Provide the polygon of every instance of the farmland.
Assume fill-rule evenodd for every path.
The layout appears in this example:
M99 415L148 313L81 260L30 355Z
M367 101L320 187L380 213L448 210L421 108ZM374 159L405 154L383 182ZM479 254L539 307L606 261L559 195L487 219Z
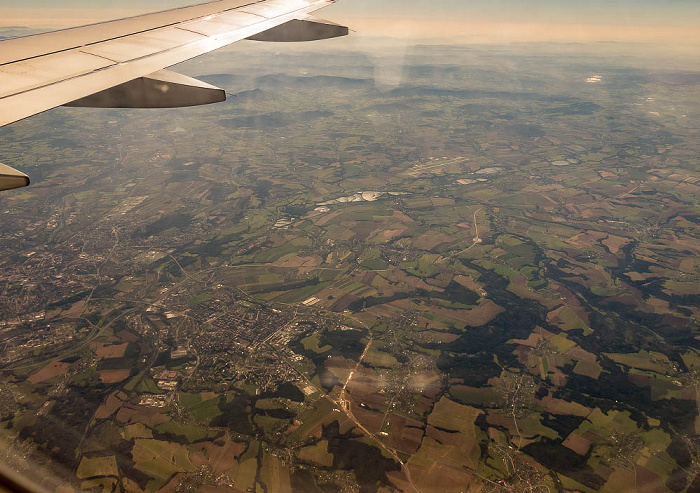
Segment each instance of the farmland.
M235 51L184 67L235 93L224 106L150 113L58 109L0 132L4 158L32 170L37 182L25 191L0 196L0 212L7 218L0 241L0 332L4 345L0 380L2 441L18 468L33 472L35 463L54 465L42 480L47 487L180 491L468 491L696 491L699 487L700 279L697 75L636 59L594 57L581 48L574 62L545 45L534 58L516 48L414 47L407 50L404 81L392 88L379 90L370 57L355 51L339 55L292 53L286 62L266 51L248 59ZM589 73L604 73L604 83L588 83Z

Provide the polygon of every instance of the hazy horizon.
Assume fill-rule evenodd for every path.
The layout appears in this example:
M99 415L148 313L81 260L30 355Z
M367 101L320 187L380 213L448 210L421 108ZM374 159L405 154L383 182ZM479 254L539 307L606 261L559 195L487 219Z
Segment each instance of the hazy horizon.
M691 46L700 42L700 4L684 0L660 1L653 0L635 1L627 0L578 2L541 0L530 2L503 0L498 2L441 0L426 6L425 2L414 0L404 2L399 6L388 1L352 0L340 0L337 4L319 12L320 17L347 24L360 37L380 37L435 42L447 40L457 43L570 42L586 42L605 41L659 43L677 47L685 51L698 49ZM46 0L33 0L26 2L11 0L0 7L0 27L15 26L46 30L75 26L197 3L190 0L128 0L120 2L119 8L104 0L73 0L56 7L54 3Z

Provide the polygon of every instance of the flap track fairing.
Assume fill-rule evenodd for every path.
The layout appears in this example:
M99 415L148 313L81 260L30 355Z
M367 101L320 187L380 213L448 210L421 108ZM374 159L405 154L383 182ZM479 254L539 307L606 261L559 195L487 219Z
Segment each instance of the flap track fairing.
M30 184L30 180L27 175L15 169L0 163L0 191L4 190L8 190L25 187Z
M247 38L248 40L272 42L300 42L321 40L344 36L348 35L349 31L347 27L336 24L326 21L314 20L316 21L295 19L268 30Z
M169 71L163 70L130 81L77 100L65 105L73 107L110 108L169 108L195 106L220 102L226 100L226 94L224 90L193 78Z

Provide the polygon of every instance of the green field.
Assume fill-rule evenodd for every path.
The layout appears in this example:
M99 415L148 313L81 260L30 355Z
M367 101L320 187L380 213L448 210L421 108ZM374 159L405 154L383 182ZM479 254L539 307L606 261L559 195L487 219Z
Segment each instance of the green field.
M173 420L157 425L156 429L159 433L163 433L183 436L190 442L201 440L214 433L206 429L196 425L179 423Z
M103 476L118 476L119 472L116 460L114 456L107 457L99 457L91 458L83 457L76 473L77 477L82 479Z
M189 453L185 446L174 443L157 440L136 439L133 450L132 455L138 469L153 478L149 483L149 488L158 488L164 484L173 473L180 472L195 470L188 457Z

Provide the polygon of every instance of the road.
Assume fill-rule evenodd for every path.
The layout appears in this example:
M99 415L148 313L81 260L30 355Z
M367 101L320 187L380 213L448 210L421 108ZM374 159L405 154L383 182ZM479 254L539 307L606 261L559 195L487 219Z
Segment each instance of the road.
M623 198L633 193L639 189L643 186L643 182L642 184L636 186L630 190L623 193L617 196L616 198Z
M449 257L455 257L460 255L468 251L472 248L483 241L479 236L478 225L477 215L482 209L481 207L474 212L473 217L475 236L471 245L465 249L451 255Z
M372 335L370 332L370 338L354 369L350 372L346 381L341 390L339 397L336 400L329 396L327 397L342 410L355 424L359 428L376 442L400 464L408 482L415 492L420 493L420 491L413 482L409 468L399 457L396 451L385 445L381 439L367 429L353 414L351 406L352 402L350 398L346 396L346 390L355 372L359 370L361 364L365 356L369 350L373 341Z
M370 337L368 342L353 370L349 374L342 388L338 398L334 398L326 393L326 397L340 410L360 429L396 460L400 464L403 471L409 484L415 493L421 493L414 483L412 479L410 471L406 464L400 459L396 451L384 444L380 438L366 428L354 415L351 408L352 400L346 397L346 390L350 382L356 371L358 371L373 342L373 337L370 331ZM320 393L325 394L324 389L320 388L310 381L307 376L296 368L293 363L287 360L281 353L277 352L281 359L291 368L309 385L313 387ZM366 327L363 322L353 317L349 317L357 322ZM274 350L274 346L267 345Z

